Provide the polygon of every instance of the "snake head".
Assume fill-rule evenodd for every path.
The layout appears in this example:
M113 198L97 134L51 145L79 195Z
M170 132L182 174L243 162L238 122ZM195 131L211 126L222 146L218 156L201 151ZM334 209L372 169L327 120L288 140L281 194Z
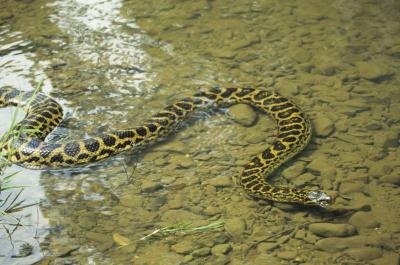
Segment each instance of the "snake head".
M330 196L325 193L321 191L310 191L307 193L307 197L309 201L308 204L318 205L319 206L324 208L328 206L331 202L332 200L331 196Z

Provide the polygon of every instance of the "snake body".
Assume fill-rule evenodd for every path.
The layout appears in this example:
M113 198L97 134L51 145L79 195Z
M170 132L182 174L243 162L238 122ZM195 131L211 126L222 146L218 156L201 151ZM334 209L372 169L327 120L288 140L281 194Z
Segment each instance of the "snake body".
M140 126L129 129L112 131L107 133L103 133L91 138L63 143L53 143L45 141L46 136L61 122L63 115L62 107L53 99L42 93L25 92L11 88L0 88L0 107L20 105L26 112L26 116L17 126L18 135L10 134L3 136L1 150L8 154L7 158L13 163L26 167L35 169L52 168L63 168L81 165L101 160L119 153L159 139L174 130L178 124L196 110L210 107L210 105L224 106L240 103L248 104L257 108L270 115L277 122L278 132L275 141L262 152L256 156L245 166L243 171L238 178L238 183L251 195L263 199L280 202L291 202L309 205L326 206L331 198L323 192L270 185L264 178L269 175L277 168L303 149L309 142L311 135L311 125L309 120L295 103L277 93L251 88L214 88L180 100L168 106L147 120Z

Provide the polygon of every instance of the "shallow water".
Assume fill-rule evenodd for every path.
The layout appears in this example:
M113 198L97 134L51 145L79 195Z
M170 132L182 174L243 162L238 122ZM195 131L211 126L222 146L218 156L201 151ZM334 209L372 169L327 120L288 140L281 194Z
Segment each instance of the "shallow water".
M90 167L58 171L34 171L12 166L5 173L20 171L14 179L15 185L27 185L21 196L26 204L39 203L13 215L24 223L9 238L5 229L13 226L0 226L0 262L6 264L31 264L39 260L43 264L392 264L398 264L400 243L399 206L400 165L399 161L400 101L399 65L400 59L400 3L396 1L236 1L105 1L95 0L53 1L47 0L25 1L3 0L0 4L0 84L32 91L42 82L42 90L62 103L66 111L65 120L51 137L77 139L113 128L124 128L136 125L175 100L212 86L258 86L276 90L293 99L309 114L314 126L314 136L308 148L277 172L274 182L299 187L319 187L336 197L335 202L329 210L258 201L248 197L231 179L238 175L251 156L261 151L274 139L275 125L260 114L242 107L228 109L233 113L248 111L249 120L258 115L257 123L244 127L224 110L202 113L183 125L176 134L141 152L123 154ZM224 227L199 233L179 234L139 239L161 228L189 222L193 227L205 225L224 220ZM8 127L12 112L2 108L0 115L2 134ZM23 243L29 243L33 248L31 255L16 258ZM1 223L16 221L2 219Z

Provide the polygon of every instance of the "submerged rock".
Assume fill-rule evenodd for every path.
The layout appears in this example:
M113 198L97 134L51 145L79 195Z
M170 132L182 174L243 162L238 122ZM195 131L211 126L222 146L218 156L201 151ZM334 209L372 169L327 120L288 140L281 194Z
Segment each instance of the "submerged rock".
M349 220L349 223L358 228L376 228L380 226L380 223L372 213L363 211L358 211L351 216Z
M347 224L343 224L323 223L315 223L309 225L309 230L316 235L324 237L343 237L355 235L357 231L355 227L351 225Z
M372 61L364 62L360 62L356 64L359 72L360 77L366 79L373 81L379 81L386 78L391 77L392 73L388 67L381 62L376 60L370 60Z
M329 118L321 116L319 116L313 120L314 130L315 134L320 137L326 137L330 135L334 130L335 129L334 124Z
M239 241L241 239L244 232L246 228L246 224L244 220L244 219L238 217L227 220L225 223L225 229L228 233L235 241Z
M257 118L257 114L252 107L249 106L245 104L237 104L230 107L229 110L230 115L234 121L242 125L247 127L251 126L256 122Z
M347 254L357 260L369 261L372 260L382 257L383 253L382 249L374 247L363 247L359 248L356 248L347 250L346 253Z

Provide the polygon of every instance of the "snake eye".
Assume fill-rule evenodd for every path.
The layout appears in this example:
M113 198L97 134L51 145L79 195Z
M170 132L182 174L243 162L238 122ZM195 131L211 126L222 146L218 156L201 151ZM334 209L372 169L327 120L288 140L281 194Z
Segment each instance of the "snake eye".
M311 204L315 204L325 208L326 207L328 206L332 199L330 196L325 193L321 191L310 191L309 193L308 191L307 197L310 201Z

